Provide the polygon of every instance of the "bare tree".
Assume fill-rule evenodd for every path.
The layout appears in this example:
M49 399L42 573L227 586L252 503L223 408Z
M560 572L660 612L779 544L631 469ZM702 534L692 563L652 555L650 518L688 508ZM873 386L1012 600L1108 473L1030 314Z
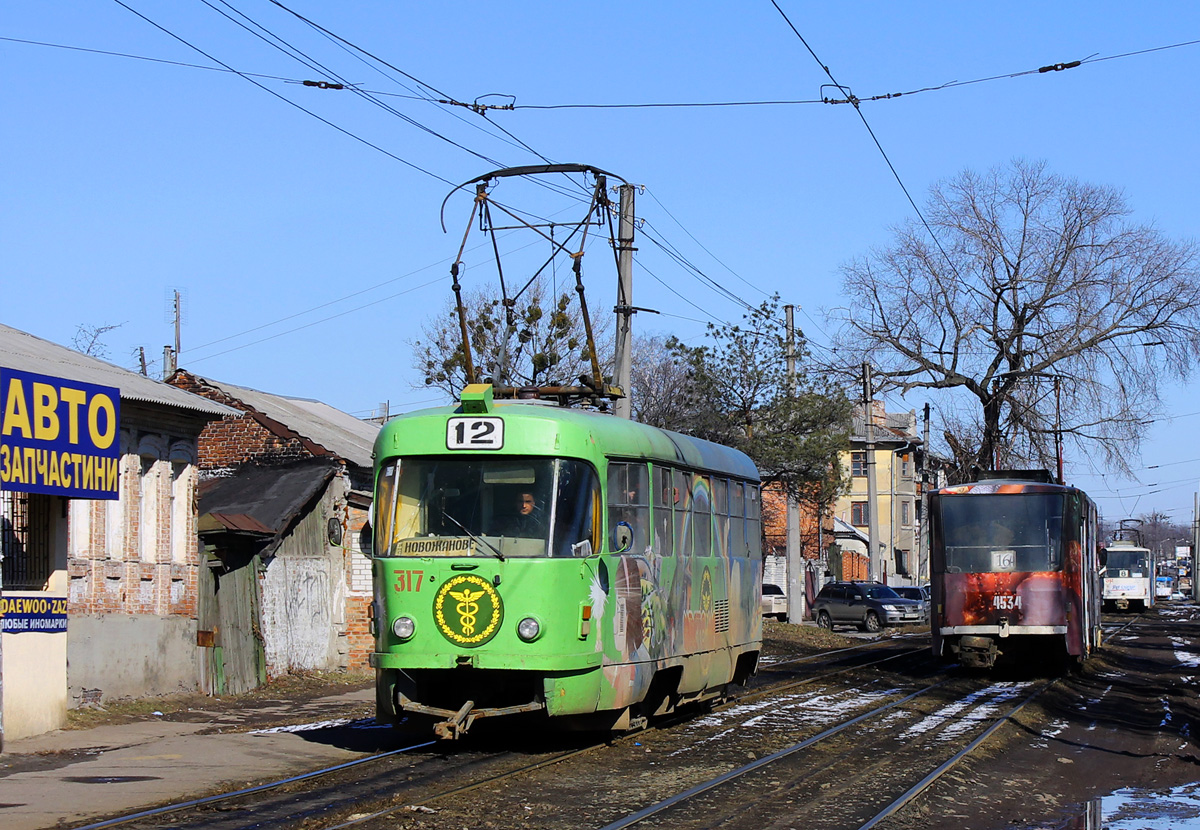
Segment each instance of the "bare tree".
M634 337L630 395L633 420L665 429L680 430L689 422L700 405L692 380L689 366L670 346L675 339L656 334Z
M903 392L918 388L953 390L941 408L956 415L947 441L984 469L1035 464L1052 468L1057 420L1066 439L1092 453L1099 449L1109 467L1126 473L1144 435L1147 420L1161 410L1159 379L1186 376L1200 349L1200 279L1196 244L1169 240L1152 227L1129 221L1130 208L1118 190L1052 175L1043 164L1018 161L983 175L968 171L932 188L926 217L940 245L913 221L895 230L893 244L843 266L844 289L850 307L842 311L836 346L849 365L871 360L878 374Z
M77 325L75 334L72 339L72 347L83 354L104 359L108 358L109 354L107 346L103 343L102 338L109 332L120 328L125 323L94 326L83 324Z
M477 372L499 384L525 386L575 384L581 374L591 374L592 368L587 351L586 333L578 303L568 292L552 298L542 280L534 280L518 300L513 301L511 326L498 290L481 289L465 297L468 334ZM454 398L466 384L464 352L458 316L453 300L449 300L438 315L429 319L422 328L422 338L411 342L414 368L422 375L425 384L441 389ZM602 370L610 371L613 355L610 320L593 318L593 329Z

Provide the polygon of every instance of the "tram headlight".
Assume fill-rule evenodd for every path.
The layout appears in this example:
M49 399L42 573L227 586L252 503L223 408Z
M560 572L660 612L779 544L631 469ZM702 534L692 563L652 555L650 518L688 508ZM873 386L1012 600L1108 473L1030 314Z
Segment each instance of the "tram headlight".
M402 640L408 640L415 634L415 622L409 617L402 616L396 618L392 625L392 630L396 637Z
M540 623L534 617L526 617L519 622L517 626L517 632L519 637L526 642L532 642L539 638L541 634L541 630Z

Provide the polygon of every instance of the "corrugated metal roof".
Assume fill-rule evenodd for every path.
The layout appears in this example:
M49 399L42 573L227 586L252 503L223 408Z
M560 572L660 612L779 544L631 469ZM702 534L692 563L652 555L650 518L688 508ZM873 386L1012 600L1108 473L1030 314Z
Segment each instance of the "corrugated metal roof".
M37 337L0 323L0 365L8 368L88 383L119 388L122 400L150 403L218 416L236 414L236 410L104 361Z
M360 467L371 469L373 445L381 426L361 420L317 400L278 395L220 382L207 378L200 378L204 382L239 400L270 418L281 423L298 434L318 444L338 456Z
M281 466L271 467L246 466L237 476L205 480L200 483L199 508L202 529L209 524L205 518L210 516L223 527L233 530L247 530L270 534L278 534L288 529L307 503L319 493L337 470L337 463L329 459L309 459Z

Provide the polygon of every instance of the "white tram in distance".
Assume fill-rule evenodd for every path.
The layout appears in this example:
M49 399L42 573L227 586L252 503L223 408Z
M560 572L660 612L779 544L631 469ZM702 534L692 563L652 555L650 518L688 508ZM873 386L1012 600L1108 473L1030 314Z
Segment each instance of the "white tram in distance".
M1102 598L1104 610L1143 612L1154 606L1157 592L1155 583L1156 565L1153 552L1141 544L1140 533L1125 526L1124 521L1121 528L1114 533L1114 538L1105 547L1105 566L1103 570Z

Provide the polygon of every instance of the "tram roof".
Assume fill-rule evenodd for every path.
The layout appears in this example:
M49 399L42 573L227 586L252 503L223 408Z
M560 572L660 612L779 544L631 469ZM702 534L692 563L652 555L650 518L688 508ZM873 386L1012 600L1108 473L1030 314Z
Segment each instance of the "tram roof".
M722 473L755 481L760 480L759 472L751 459L741 451L713 442L617 417L612 414L566 407L531 401L492 401L488 395L486 414L504 417L556 423L559 431L569 428L589 437L605 456L624 458L641 458L688 466L697 469ZM392 435L398 430L408 433L416 419L429 419L443 424L448 417L473 412L483 414L478 405L461 404L419 410L393 419L386 424L376 443L376 457L385 456L385 446L398 440ZM439 444L443 439L444 427L439 427Z
M1050 482L1041 482L1015 478L997 478L941 487L930 492L934 495L999 494L1038 493L1055 493L1084 492L1075 486Z

